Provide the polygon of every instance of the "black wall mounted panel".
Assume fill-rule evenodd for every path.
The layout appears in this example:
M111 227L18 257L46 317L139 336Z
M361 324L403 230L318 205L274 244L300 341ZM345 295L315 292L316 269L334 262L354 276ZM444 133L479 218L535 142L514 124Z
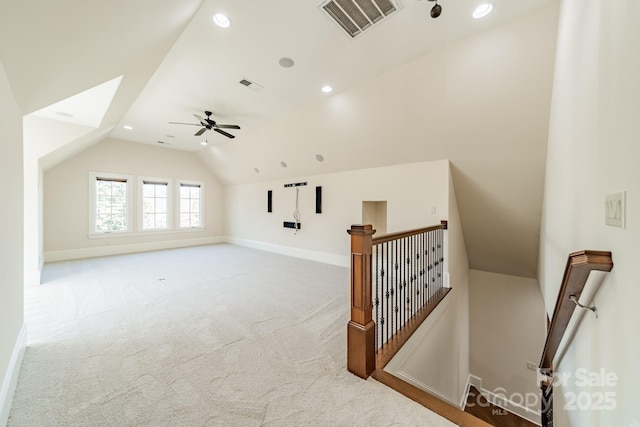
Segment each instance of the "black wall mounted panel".
M316 199L315 210L316 214L318 214L322 213L322 187L320 186L316 186L315 191L316 189Z

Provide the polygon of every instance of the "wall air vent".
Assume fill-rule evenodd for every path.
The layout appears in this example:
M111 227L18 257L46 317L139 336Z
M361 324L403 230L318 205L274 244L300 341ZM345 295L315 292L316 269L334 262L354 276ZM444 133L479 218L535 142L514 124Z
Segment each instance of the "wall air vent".
M329 0L320 5L321 10L341 27L352 38L357 36L366 30L381 22L387 17L398 11L398 4L393 0Z

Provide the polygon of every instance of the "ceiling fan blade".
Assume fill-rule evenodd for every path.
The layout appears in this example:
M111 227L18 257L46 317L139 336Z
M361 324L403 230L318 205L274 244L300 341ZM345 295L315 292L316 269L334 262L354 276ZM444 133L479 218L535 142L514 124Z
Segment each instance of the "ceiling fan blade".
M186 123L180 122L168 122L169 124L173 124L188 125L197 126L201 126L201 124Z
M235 136L228 133L217 128L214 128L213 130L219 133L228 137L229 138L235 138Z
M215 126L215 127L223 129L240 129L240 126L236 125L231 125L219 124Z
M203 134L207 129L203 127L204 128L202 128L193 135L195 136L199 136Z
M201 116L197 114L193 114L195 118L196 117L199 120L202 125L203 123L203 125L207 123L205 119Z

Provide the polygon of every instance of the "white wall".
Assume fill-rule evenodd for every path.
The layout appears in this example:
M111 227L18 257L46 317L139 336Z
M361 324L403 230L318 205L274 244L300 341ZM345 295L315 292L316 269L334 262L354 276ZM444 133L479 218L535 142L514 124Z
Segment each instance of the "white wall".
M530 361L537 367L540 359L546 336L546 314L538 280L474 270L470 270L470 371L473 376L482 380L481 391L502 407L538 423L540 422L539 388L537 384L537 372L527 369L526 362Z
M214 243L222 235L224 222L223 189L218 181L193 153L107 139L93 146L44 173L44 248L46 261L87 257L165 248L194 244ZM89 238L89 171L179 179L205 181L205 229L201 231L180 231L157 233L151 232L133 236L120 235L106 238ZM138 203L133 203L133 221L137 223ZM136 183L134 192L138 192Z
M88 127L75 125L55 120L30 115L23 117L23 125L24 197L24 221L25 227L24 246L25 284L39 284L41 271L44 262L43 247L43 168L40 160L45 156L55 151L71 141L89 133L94 129Z
M604 280L594 297L600 316L585 315L561 360L555 360L556 371L573 376L564 387L556 387L554 413L558 426L634 426L640 424L640 412L637 405L637 387L640 382L640 371L637 366L640 343L637 325L637 303L640 299L637 261L640 238L640 170L637 165L640 154L640 123L638 119L640 92L640 6L636 0L620 0L613 2L562 0L549 139L539 267L539 279L548 313L553 309L568 254L576 249L612 250L614 267ZM604 202L606 193L627 191L627 227L623 229L604 225ZM578 368L597 373L601 368L617 376L617 383L611 387L582 387L575 379ZM597 399L600 393L614 393L615 410L596 410L584 402ZM582 410L564 409L565 404L579 396Z
M346 266L349 265L350 240L346 231L353 224L360 224L362 220L362 201L387 201L387 233L437 224L447 216L448 207L447 196L448 162L444 160L344 172L226 187L226 234L234 242ZM299 187L299 206L302 228L296 235L292 229L283 228L283 221L293 221L296 193L296 188L284 188L285 183L306 182L307 186ZM322 186L322 214L315 214L315 186ZM267 190L273 190L273 213L267 213ZM435 207L436 213L431 215L431 207Z
M21 331L23 326L23 195L22 115L15 101L3 65L0 61L0 129L2 129L2 139L0 143L0 197L2 204L0 211L0 425L4 425L8 416L8 412L19 367L19 359L15 358L19 351Z

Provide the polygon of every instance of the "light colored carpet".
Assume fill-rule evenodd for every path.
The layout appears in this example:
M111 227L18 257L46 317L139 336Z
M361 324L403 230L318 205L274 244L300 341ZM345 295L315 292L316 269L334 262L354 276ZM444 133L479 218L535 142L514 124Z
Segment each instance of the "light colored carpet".
M299 426L410 425L449 426L453 424L372 379L364 381L346 372L346 328L349 310L349 274L347 269L229 245L217 245L50 264L44 270L44 285L25 289L25 315L28 327L28 343L8 426Z

